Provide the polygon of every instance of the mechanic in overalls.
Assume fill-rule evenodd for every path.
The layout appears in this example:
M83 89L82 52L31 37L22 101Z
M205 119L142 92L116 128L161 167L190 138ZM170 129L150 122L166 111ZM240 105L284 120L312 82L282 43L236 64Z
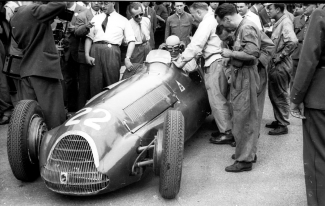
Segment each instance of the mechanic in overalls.
M283 135L288 133L289 117L289 86L292 73L292 60L291 55L294 50L297 46L298 40L294 31L292 22L284 12L284 3L267 3L265 4L269 17L276 20L275 24L273 25L273 29L271 38L275 45L273 56L272 55L271 67L268 73L269 78L268 91L270 100L273 107L274 113L275 121L272 122L265 125L268 128L273 128L273 130L269 131L268 135Z
M235 31L234 35L235 39L233 50L223 48L222 57L229 58L232 70L230 95L230 99L233 110L233 126L232 130L236 143L236 147L235 154L231 156L235 160L234 164L224 168L228 172L239 172L252 170L252 163L256 161L257 142L259 133L258 120L258 111L257 92L259 85L259 77L257 69L258 58L260 54L261 36L260 32L256 25L251 21L245 18L244 19L238 14L234 5L232 4L226 3L221 5L216 9L217 21L227 29L231 31Z

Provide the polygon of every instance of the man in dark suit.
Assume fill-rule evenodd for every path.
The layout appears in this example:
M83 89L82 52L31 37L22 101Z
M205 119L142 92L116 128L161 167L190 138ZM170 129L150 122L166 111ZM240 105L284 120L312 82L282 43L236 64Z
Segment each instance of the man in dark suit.
M294 82L291 94L291 114L296 117L303 119L303 155L305 178L307 201L308 205L318 206L325 205L325 148L325 98L324 94L325 82L325 43L324 39L325 33L325 10L317 9L312 13L306 35L309 38L305 38L303 44Z
M77 103L78 95L78 73L79 67L78 58L78 54L79 38L75 36L76 17L82 12L86 10L86 8L81 6L75 2L67 2L67 9L74 12L74 14L70 22L66 23L67 28L66 30L65 39L68 44L64 51L64 61L65 59L64 65L62 71L64 79L65 86L64 90L65 102L68 111L74 112L78 110L78 101Z
M101 13L100 8L100 6L98 2L91 2L91 8L82 12L76 17L75 30L75 35L80 38L78 53L78 62L80 63L79 68L79 82L78 105L78 109L80 109L85 105L86 101L90 99L90 77L89 79L90 74L89 71L91 67L86 61L85 56L85 51L84 47L86 36L89 32L91 27L93 27L93 26L90 22L93 17Z
M302 15L295 17L293 22L294 26L294 31L298 39L298 43L296 48L292 54L291 56L293 61L292 76L292 80L290 85L290 89L291 89L295 75L299 60L299 58L304 39L309 23L309 18L312 13L316 8L316 4L308 4L304 3L303 6L305 9L303 15Z
M62 75L60 67L60 59L56 48L50 23L53 22L54 18L66 8L66 3L58 2L51 2L47 4L42 4L36 3L26 6L22 6L17 9L11 20L12 32L13 37L16 41L19 49L23 50L23 55L20 67L20 75L22 79L21 87L23 99L29 99L38 101L45 115L45 121L49 129L53 128L62 124L65 120L65 116L62 87L60 81L62 79Z
M266 10L263 5L262 3L257 3L253 4L250 8L250 11L259 16L263 27L267 27L271 26L271 21L268 15L267 14Z
M144 17L148 17L149 18L151 23L150 40L149 40L151 48L154 49L155 47L155 43L154 34L156 31L157 23L157 19L155 10L150 7L149 6L150 2L142 2L144 14Z

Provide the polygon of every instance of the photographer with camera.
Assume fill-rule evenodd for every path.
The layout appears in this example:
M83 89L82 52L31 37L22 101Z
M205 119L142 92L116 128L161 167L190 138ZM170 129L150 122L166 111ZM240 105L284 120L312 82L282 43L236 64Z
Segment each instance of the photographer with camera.
M56 16L66 9L66 2L49 2L48 4L36 3L26 6L19 7L15 12L15 13L11 20L12 31L12 35L18 45L18 48L23 51L23 55L20 66L21 85L22 99L36 100L43 110L45 117L45 121L49 129L53 128L62 124L65 120L65 114L62 87L60 81L62 79L62 75L60 67L60 58L56 48L52 31L51 24Z

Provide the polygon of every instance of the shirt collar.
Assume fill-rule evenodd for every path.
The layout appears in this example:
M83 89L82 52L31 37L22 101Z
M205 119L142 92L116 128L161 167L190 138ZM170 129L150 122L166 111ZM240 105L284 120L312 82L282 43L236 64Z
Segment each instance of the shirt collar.
M76 6L76 2L74 2L73 6L69 8L67 8L68 10L73 11L75 10Z
M286 14L282 14L284 15L276 22L275 21L274 28L278 26L285 18L288 18Z
M183 12L180 16L177 12L175 14L179 17L181 17L185 12L184 10Z
M212 16L214 17L214 13L210 12L207 12L205 16L203 17L202 21L206 18L210 18L208 17Z
M101 11L100 10L96 11L91 8L90 8L93 15L94 17L98 11L100 15Z

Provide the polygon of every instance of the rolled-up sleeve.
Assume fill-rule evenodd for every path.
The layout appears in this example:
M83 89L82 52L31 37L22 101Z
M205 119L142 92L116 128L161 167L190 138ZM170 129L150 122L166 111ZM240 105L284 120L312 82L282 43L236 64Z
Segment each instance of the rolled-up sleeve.
M242 38L241 45L243 49L242 51L257 58L259 57L260 53L260 46L259 38L257 32L260 32L254 29L254 27L247 25L242 29L243 33L242 34Z
M211 33L211 29L209 29L209 25L203 24L202 23L204 22L201 22L192 39L190 43L182 54L182 61L188 62L189 61L193 59L196 55L197 54L202 51Z
M94 40L94 38L97 32L96 25L94 26L90 29L88 34L86 36L92 40Z
M129 21L127 19L125 22L124 34L124 38L126 43L133 42L135 42L135 36L131 25Z

